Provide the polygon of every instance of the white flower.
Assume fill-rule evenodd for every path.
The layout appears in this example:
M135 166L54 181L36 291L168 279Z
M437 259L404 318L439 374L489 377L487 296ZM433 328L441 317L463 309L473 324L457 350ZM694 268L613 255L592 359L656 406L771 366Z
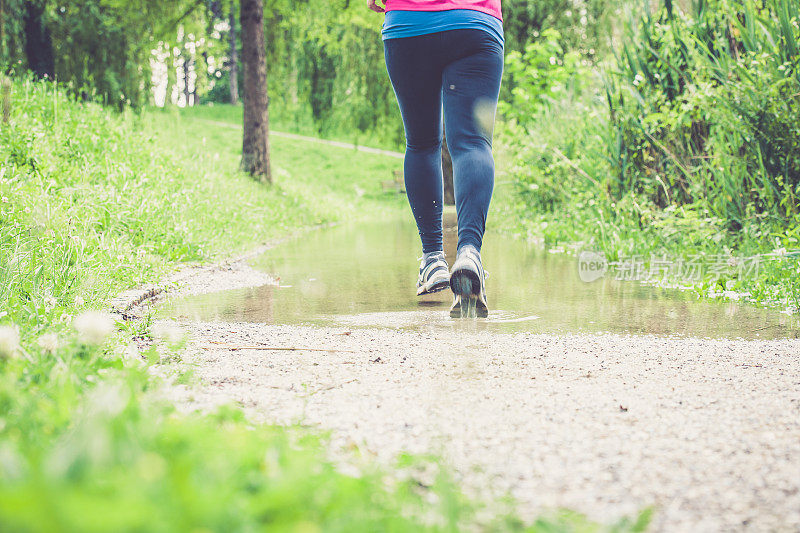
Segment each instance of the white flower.
M140 353L135 343L130 343L122 349L121 357L123 360L132 361L140 361Z
M84 299L80 296L76 296L74 302L75 307L77 307L79 308L83 306L85 302L84 303Z
M111 417L118 415L128 404L130 400L130 392L120 383L110 382L106 382L100 384L88 394L87 402L94 413Z
M44 303L46 311L50 312L49 311L55 308L57 304L57 300L52 294L48 293L47 293L44 299Z
M58 348L59 341L58 336L54 333L46 333L39 337L37 343L45 352L53 354Z
M169 344L176 344L183 340L185 335L183 329L173 321L165 321L154 324L152 330L152 334L155 339L162 342L166 342Z
M73 326L80 336L82 341L87 344L95 345L103 343L110 334L114 331L115 325L115 321L113 317L110 313L99 311L87 311L79 315L74 319Z
M0 326L0 359L6 359L14 357L20 348L20 336L16 326Z

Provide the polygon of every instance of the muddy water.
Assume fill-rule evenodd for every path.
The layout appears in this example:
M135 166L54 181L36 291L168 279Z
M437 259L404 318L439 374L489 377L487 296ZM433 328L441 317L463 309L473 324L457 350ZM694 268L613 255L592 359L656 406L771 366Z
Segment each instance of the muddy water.
M408 329L461 328L553 333L580 332L611 332L731 338L775 338L800 336L800 324L797 318L739 303L700 301L688 292L655 288L629 281L616 281L609 276L588 284L580 280L575 257L549 254L530 244L502 236L487 235L483 250L484 266L490 274L487 285L490 312L489 319L450 319L448 313L452 297L450 290L421 298L414 295L420 249L415 227L410 218L338 227L310 233L276 247L253 261L252 265L279 278L278 284L182 298L162 306L161 315L202 321L239 321L282 324L319 324L349 327L386 327ZM445 251L451 263L455 253L456 233L452 216L446 217Z

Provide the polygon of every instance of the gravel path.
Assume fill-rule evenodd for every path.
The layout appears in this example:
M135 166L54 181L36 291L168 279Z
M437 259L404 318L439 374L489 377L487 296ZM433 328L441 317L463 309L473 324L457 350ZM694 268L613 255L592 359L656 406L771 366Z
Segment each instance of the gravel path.
M387 463L401 451L440 453L467 489L487 498L509 492L520 502L520 513L531 518L544 508L569 507L606 522L653 504L656 508L654 531L800 531L800 344L796 341L747 341L676 339L650 336L495 334L467 326L458 332L432 327L423 333L382 329L352 329L231 323L188 323L191 334L190 358L203 385L175 394L186 406L205 407L232 400L241 403L253 418L269 422L313 424L332 431L334 447L357 445ZM335 349L331 352L230 349L258 346Z
M800 531L800 341L733 341L602 334L549 335L491 333L470 322L454 331L433 325L421 332L372 328L335 328L235 323L186 323L191 339L186 361L193 366L200 383L189 388L177 384L167 390L182 409L203 409L233 401L241 404L253 419L270 423L305 423L331 430L333 450L357 447L389 465L400 452L440 454L469 492L488 499L512 493L524 518L533 518L544 509L566 507L607 522L651 506L656 508L653 530L666 532L769 531ZM164 297L166 287L173 295L202 293L271 283L270 278L246 265L247 255L222 265L184 271L165 285L123 295L113 306L122 314L136 316L139 306ZM273 132L278 135L353 149L352 145ZM361 150L398 157L402 154L357 146ZM313 348L309 350L251 349L256 348Z

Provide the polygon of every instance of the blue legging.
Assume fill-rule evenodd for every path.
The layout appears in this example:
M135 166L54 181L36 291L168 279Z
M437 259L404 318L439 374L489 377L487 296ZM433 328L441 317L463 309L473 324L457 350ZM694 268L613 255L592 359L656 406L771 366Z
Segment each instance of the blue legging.
M491 151L493 125L503 68L503 46L487 32L479 29L461 29L384 41L386 65L400 107L406 134L406 147L404 170L406 191L420 234L424 253L442 250L442 220L443 186L441 155L442 133L442 107L448 147L453 161L454 189L458 219L458 249L469 243L480 250L494 184L494 162Z

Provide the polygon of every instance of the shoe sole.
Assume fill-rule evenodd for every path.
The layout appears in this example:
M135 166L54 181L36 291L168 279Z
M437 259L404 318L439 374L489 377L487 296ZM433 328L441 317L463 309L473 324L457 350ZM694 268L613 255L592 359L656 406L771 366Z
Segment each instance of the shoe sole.
M449 287L449 280L443 279L433 283L429 283L428 285L418 288L417 295L419 296L441 292Z
M449 313L452 318L472 317L476 316L480 318L484 318L488 317L488 308L485 302L481 299L480 294L481 285L478 275L473 271L466 269L460 269L453 272L450 277L450 287L453 293L460 297L460 305L454 307Z
M439 292L448 288L450 284L449 273L443 272L433 276L425 285L417 288L417 295L420 296Z

